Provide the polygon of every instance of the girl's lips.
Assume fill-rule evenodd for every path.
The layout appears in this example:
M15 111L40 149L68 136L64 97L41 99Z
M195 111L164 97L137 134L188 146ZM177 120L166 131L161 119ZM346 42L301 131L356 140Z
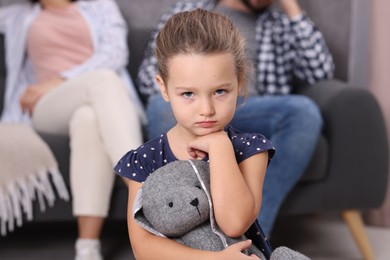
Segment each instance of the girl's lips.
M205 128L210 128L214 126L215 125L215 121L201 121L203 122L199 122L197 123L200 127Z

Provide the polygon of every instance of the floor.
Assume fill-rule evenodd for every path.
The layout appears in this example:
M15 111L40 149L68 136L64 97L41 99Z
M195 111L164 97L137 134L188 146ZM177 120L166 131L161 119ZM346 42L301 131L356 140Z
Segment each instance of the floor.
M346 226L338 217L332 216L301 216L297 217L290 217L281 219L277 222L276 227L271 239L271 244L275 247L280 245L284 245L294 249L308 256L314 260L357 260L362 258ZM0 237L0 259L5 260L39 260L54 259L58 260L73 259L74 255L73 247L76 234L76 227L74 223L52 223L48 224L36 223L27 223L23 227L18 229L4 237ZM103 247L103 253L106 260L131 260L135 258L132 255L127 236L126 222L107 222L104 228L102 241ZM372 245L377 260L390 260L390 228L371 227L367 227L367 233Z

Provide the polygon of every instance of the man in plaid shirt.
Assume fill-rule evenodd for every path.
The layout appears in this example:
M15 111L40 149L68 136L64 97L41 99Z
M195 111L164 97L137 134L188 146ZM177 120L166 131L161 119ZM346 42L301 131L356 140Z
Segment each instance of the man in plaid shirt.
M320 80L332 78L334 67L332 58L321 33L300 7L297 0L279 0L282 11L273 8L273 0L196 0L176 3L163 15L151 39L138 75L137 84L143 97L147 101L148 129L150 139L170 129L175 123L169 105L161 98L155 77L157 73L156 59L153 53L157 34L171 15L180 12L200 8L212 10L229 16L245 37L248 56L254 65L255 79L248 86L248 96L242 104L238 105L236 113L230 124L240 131L261 133L271 140L276 148L277 152L268 168L263 189L263 201L258 219L266 234L270 234L279 209L285 197L301 177L305 170L312 156L322 125L322 119L318 108L310 99L304 96L293 94L293 81L297 80L306 84L312 84Z

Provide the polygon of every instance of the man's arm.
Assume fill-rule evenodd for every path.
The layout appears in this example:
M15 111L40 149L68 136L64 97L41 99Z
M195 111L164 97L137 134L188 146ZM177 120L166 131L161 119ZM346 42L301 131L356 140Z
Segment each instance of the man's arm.
M295 38L291 42L295 51L294 65L293 72L295 76L311 84L323 79L329 79L333 77L334 67L333 60L322 34L310 19L303 12L297 0L280 0L280 4L283 10L289 18L291 22L292 32Z

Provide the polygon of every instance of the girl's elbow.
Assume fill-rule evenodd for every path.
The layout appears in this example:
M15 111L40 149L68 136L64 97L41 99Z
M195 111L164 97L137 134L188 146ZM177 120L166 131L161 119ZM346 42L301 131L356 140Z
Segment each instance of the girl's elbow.
M135 259L147 259L147 257L146 253L151 252L149 251L153 248L147 248L150 247L150 243L144 243L144 241L148 241L149 239L149 234L141 232L136 232L131 230L136 230L139 228L133 223L129 224L128 228L130 247L131 245L132 252L135 257Z
M223 220L219 221L217 220L218 225L221 230L228 236L233 238L242 236L249 228L254 222L256 220L257 216L257 212L254 211L252 215L252 213L243 215L241 214L234 216L230 218L224 218Z
M131 247L133 255L134 255L135 259L147 259L147 257L146 253L151 251L146 248L145 247L145 243L133 241L133 242L130 240Z
M229 237L234 238L242 236L247 230L248 229L247 225L246 225L241 222L237 221L233 221L229 223L227 223L226 227L220 227L221 229L224 233L226 235Z
M138 249L132 246L132 252L135 259L145 259L145 256L142 255L142 250L138 250Z

